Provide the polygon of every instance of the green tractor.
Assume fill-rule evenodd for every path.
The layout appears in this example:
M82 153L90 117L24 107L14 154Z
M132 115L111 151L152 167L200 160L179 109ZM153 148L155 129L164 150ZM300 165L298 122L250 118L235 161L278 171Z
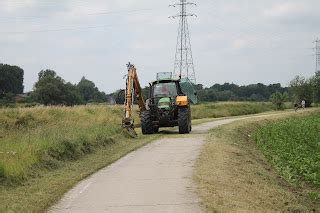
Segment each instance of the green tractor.
M179 134L186 134L190 133L192 129L191 120L191 113L190 104L197 104L197 95L195 91L192 83L187 79L172 79L172 73L158 73L156 81L150 83L149 92L149 97L146 101L146 110L141 111L141 125L143 134L153 134L159 132L159 128L164 127L172 127L179 126Z

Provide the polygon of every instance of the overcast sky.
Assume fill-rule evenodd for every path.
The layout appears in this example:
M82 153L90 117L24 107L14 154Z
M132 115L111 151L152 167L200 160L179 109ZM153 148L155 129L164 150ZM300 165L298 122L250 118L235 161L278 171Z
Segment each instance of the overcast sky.
M174 0L31 0L0 0L0 63L17 65L25 69L25 91L31 90L41 69L53 69L65 80L76 83L84 76L95 82L100 89L108 93L125 86L122 78L126 73L126 64L129 60L137 66L141 83L145 86L150 81L154 80L157 72L173 71L178 22L167 17L178 13L177 8L168 7L169 4L174 4ZM192 46L196 71L197 82L209 87L215 83L233 82L241 85L260 82L266 84L278 82L286 85L296 75L311 76L315 70L313 42L320 34L320 0L315 0L194 0L198 7L189 7L190 12L196 13L198 18L189 18Z

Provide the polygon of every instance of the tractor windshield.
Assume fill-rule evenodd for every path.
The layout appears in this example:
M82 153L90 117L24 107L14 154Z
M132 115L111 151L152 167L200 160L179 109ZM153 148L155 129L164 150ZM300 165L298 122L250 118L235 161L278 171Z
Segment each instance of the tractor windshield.
M154 85L154 97L176 97L177 95L177 90L175 82L171 82L167 83L162 83Z

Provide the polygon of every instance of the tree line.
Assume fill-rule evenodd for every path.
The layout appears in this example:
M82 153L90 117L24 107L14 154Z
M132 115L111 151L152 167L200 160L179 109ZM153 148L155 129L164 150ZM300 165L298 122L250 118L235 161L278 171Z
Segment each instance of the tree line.
M29 102L35 102L46 105L63 105L70 106L91 103L99 103L106 102L107 98L106 94L98 89L93 82L83 77L78 84L74 84L67 82L59 76L58 76L56 72L48 69L40 71L38 75L38 80L35 84L32 92L26 101ZM15 95L23 93L23 83L24 71L20 67L0 64L0 103L14 102Z
M304 100L306 101L306 105L309 106L313 103L320 103L320 71L317 71L312 77L308 78L302 77L304 76L296 76L290 83L290 92L292 101L298 103Z
M244 86L240 86L236 84L232 83L225 83L223 84L215 84L212 86L205 89L203 85L199 84L195 86L198 96L199 100L204 102L225 101L268 101L273 93L279 92L283 93L284 92L288 92L288 87L282 87L281 84L275 84L265 85L261 83L256 84L252 84Z
M5 64L1 64L0 62L0 99L6 100L10 100L14 95L15 94L23 93L24 88L23 84L24 76L24 70L17 66L12 66Z
M42 70L38 75L38 80L34 86L34 90L32 93L31 98L35 101L45 105L65 105L69 106L78 105L84 104L92 102L98 103L106 101L106 95L104 92L100 92L93 82L83 77L82 78L79 83L74 85L69 82L67 82L57 75L55 71L51 70Z
M307 107L314 103L320 103L320 71L310 78L306 78L301 76L297 76L290 82L289 87L282 87L280 83L276 84L265 85L261 83L242 86L233 83L215 84L210 87L205 87L201 84L194 85L198 95L200 102L231 101L272 101L280 108L285 101L290 101L295 103L299 103L305 99ZM110 98L114 100L118 103L123 103L124 99L124 93L115 92L108 95L100 91L93 82L83 77L78 84L73 84L64 80L54 71L48 69L39 72L37 81L34 85L33 91L27 101L31 102L35 102L46 105L65 105L70 106L91 103L99 103L106 102ZM14 95L23 93L24 88L23 83L24 73L23 69L17 66L12 66L4 64L0 64L0 102L14 102ZM147 99L149 88L147 87L143 89L143 96Z
M306 102L306 106L310 107L312 103L320 103L320 71L317 71L312 77L308 78L301 76L297 76L289 83L289 87L282 87L280 83L276 84L265 85L260 83L243 86L241 86L231 83L220 84L216 84L208 88L204 88L202 84L195 85L198 95L199 100L204 102L221 101L271 101L279 108L283 107L283 102L290 101L296 104L300 104L303 100Z

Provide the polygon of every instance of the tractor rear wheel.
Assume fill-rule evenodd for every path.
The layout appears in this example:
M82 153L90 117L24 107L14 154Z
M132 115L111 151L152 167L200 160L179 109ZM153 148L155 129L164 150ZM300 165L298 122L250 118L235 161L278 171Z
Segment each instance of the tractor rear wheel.
M187 134L191 132L191 116L190 107L181 107L180 109L179 107L178 117L179 133L182 134Z
M142 133L145 134L152 134L154 133L154 129L151 115L150 111L143 111L145 112L141 112L141 123Z
M159 127L157 126L158 127L153 127L154 131L154 133L159 133Z

